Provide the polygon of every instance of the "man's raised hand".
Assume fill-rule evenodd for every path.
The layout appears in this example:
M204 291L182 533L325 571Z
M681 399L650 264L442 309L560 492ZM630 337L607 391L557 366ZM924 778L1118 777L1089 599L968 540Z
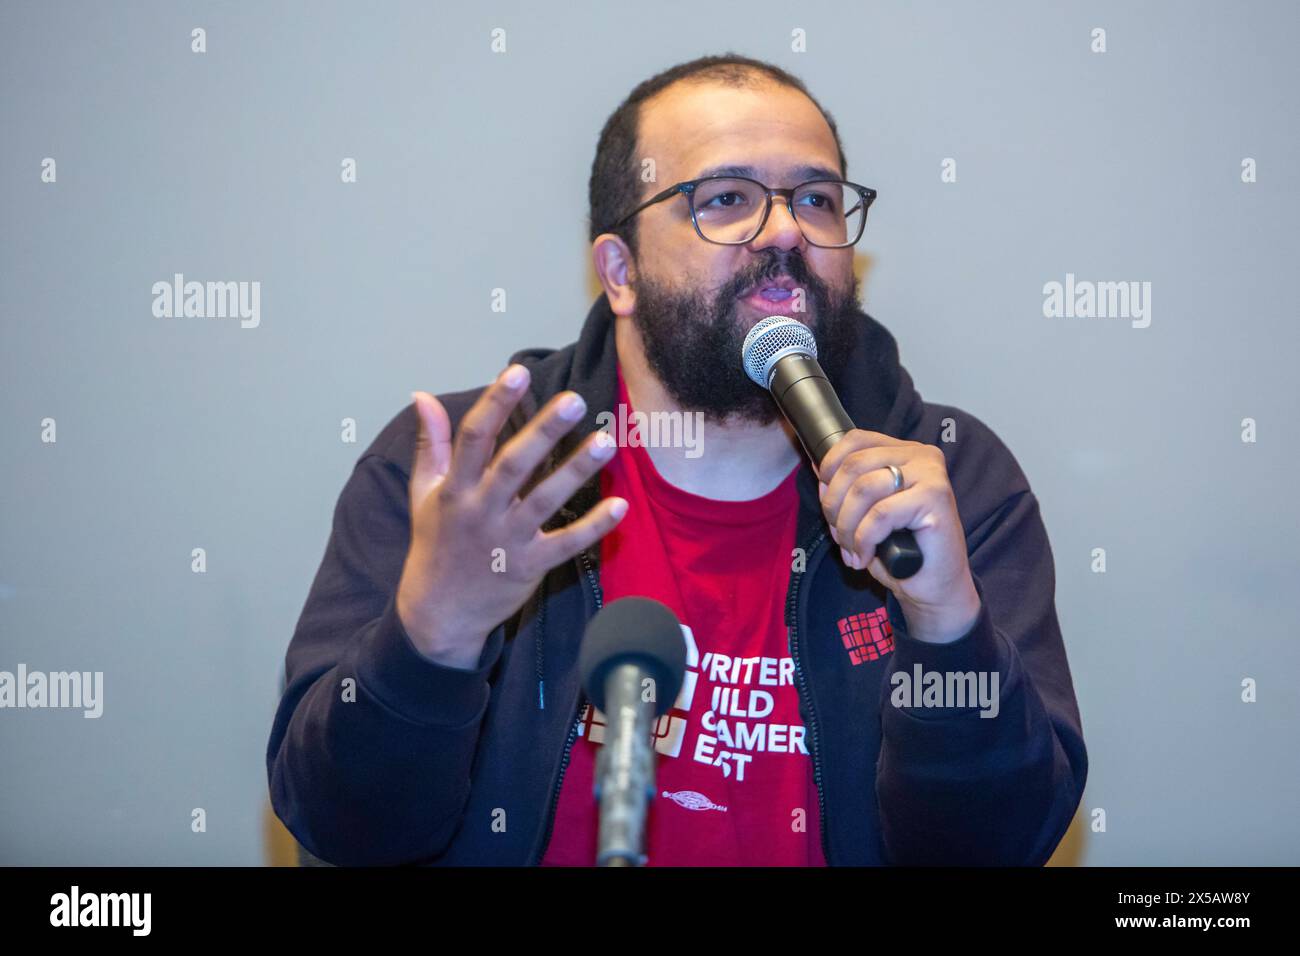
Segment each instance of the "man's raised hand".
M449 666L474 669L492 628L518 611L548 570L572 558L612 530L627 511L627 501L617 497L605 499L580 519L563 528L544 533L540 527L615 454L614 438L598 429L523 498L518 495L526 481L559 441L583 416L586 404L576 392L567 391L555 396L492 457L499 431L525 390L529 379L527 367L515 364L506 369L465 414L453 443L449 415L438 400L426 392L412 393L420 423L410 482L411 541L396 594L397 613L413 643L425 656Z

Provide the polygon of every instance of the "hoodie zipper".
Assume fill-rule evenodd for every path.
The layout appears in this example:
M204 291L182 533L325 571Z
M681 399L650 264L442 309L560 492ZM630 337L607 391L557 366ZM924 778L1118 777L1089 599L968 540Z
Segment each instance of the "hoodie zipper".
M587 702L585 695L580 688L576 710L572 716L562 756L559 772L551 796L544 836L532 865L539 865L549 845L553 830L555 813L563 782L571 756L572 748L576 740L579 720L584 706ZM600 612L603 602L602 591L587 550L583 550L580 554L581 563L595 599L596 612Z
M824 857L829 866L831 861L827 836L825 799L823 789L819 739L819 725L811 696L808 690L806 670L802 659L798 637L798 601L806 574L814 553L826 538L825 529L819 529L816 536L804 550L806 557L805 571L792 571L788 592L786 612L789 623L789 646L791 654L795 661L799 693L807 709L810 734L815 786L818 794L820 838Z

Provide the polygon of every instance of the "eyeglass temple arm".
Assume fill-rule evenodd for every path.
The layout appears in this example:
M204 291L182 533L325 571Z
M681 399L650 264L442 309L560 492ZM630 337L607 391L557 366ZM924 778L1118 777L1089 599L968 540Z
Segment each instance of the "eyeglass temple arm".
M614 224L614 228L618 227L646 208L658 202L662 201L679 192L686 191L682 187L694 184L680 183L666 189L660 193L652 197L622 218Z

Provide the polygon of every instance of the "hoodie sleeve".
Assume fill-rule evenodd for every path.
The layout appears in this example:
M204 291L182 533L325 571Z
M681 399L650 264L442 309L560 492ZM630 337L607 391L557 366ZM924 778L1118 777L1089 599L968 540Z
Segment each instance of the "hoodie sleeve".
M276 713L266 753L272 808L294 836L311 854L336 865L383 865L431 861L443 852L459 826L469 791L471 765L489 696L488 676L503 648L504 628L494 629L474 670L443 666L420 654L407 635L395 610L395 591L409 543L408 485L405 474L382 456L368 453L358 461L337 502L327 546L287 651L284 692Z
M1043 865L1060 842L1080 801L1088 769L1080 719L1054 603L1054 562L1037 500L1025 483L968 535L968 555L982 609L970 633L945 646L924 643L908 635L902 610L891 591L886 606L894 631L895 649L882 689L882 741L876 782L886 861L903 865ZM901 672L914 679L917 664L925 671L982 673L999 678L996 699L961 708L895 706L890 697L895 691L894 675Z

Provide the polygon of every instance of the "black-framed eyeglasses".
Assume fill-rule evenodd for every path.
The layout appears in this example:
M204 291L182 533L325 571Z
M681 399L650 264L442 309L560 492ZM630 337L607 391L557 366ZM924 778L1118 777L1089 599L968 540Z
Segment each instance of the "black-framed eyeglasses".
M728 245L747 244L760 234L770 214L773 197L781 196L809 244L825 248L840 248L855 245L863 234L868 209L878 194L874 189L842 180L828 179L811 180L788 189L772 188L751 178L731 176L714 176L677 183L644 202L614 225L615 230L644 209L680 193L687 195L693 224L698 235L707 242Z

